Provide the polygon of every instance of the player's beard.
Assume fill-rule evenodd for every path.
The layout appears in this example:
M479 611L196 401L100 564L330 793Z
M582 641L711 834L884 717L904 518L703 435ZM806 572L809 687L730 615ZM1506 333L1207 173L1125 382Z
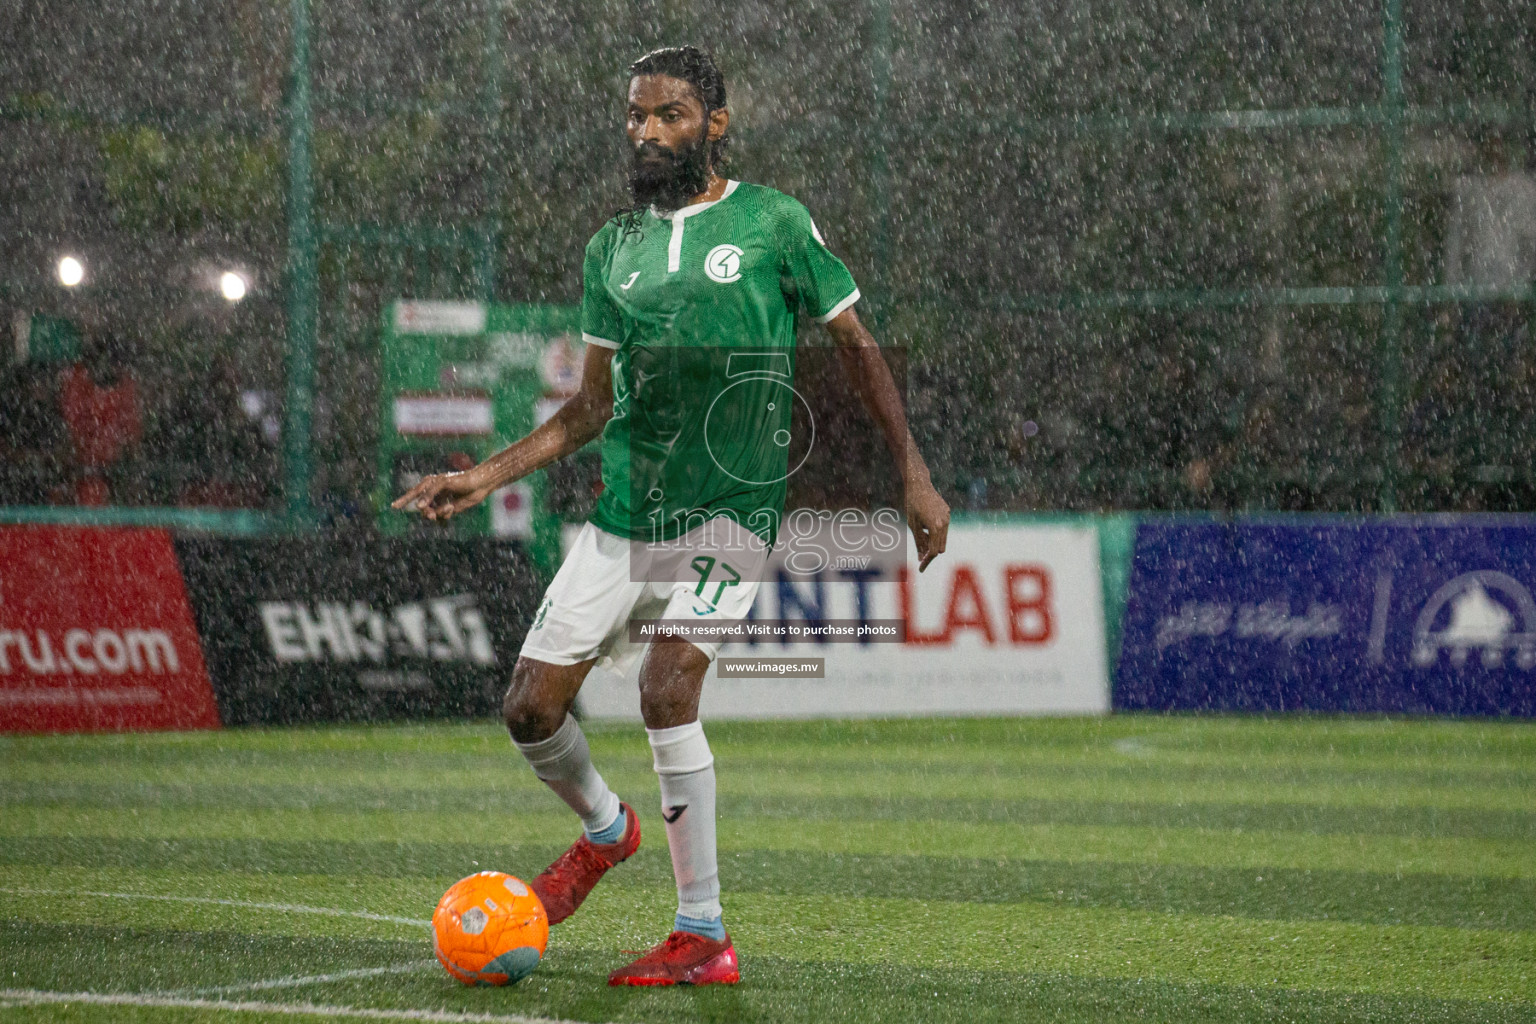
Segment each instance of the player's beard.
M635 147L628 183L635 207L653 206L662 211L678 210L707 189L710 172L707 124L705 130L690 146L674 150L649 141Z

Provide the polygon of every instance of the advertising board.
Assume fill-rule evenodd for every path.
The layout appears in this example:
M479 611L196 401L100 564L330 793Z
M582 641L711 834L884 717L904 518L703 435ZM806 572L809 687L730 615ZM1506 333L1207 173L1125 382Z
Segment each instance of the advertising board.
M170 537L160 530L42 526L0 526L0 731L107 731L208 728L220 724L200 645Z
M1522 520L1405 519L1358 522L1191 524L1142 524L1138 531L1115 698L1115 706L1129 709L1294 710L1531 716L1536 712L1536 528Z
M1109 705L1097 534L1092 525L956 524L950 529L947 551L919 574L915 550L908 550L907 571L833 567L808 577L772 570L760 587L745 632L762 634L727 644L706 682L701 709L703 719L836 716L1102 713ZM634 679L596 668L580 692L583 710L599 717L637 717L638 706Z
M182 539L176 543L207 653L210 674L225 723L317 721L406 716L488 715L498 713L526 625L543 588L520 545L477 539L363 538L327 541L288 538L244 540Z

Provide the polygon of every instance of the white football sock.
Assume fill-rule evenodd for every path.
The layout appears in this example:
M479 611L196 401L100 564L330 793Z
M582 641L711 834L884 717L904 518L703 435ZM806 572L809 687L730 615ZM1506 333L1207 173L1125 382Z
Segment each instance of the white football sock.
M679 896L679 916L713 922L722 916L717 860L715 811L716 785L712 754L700 722L665 729L647 730L660 783L663 813Z
M601 833L616 822L621 811L619 799L609 788L591 762L589 745L576 719L568 713L562 726L547 739L531 743L513 742L539 777L580 816L588 834Z

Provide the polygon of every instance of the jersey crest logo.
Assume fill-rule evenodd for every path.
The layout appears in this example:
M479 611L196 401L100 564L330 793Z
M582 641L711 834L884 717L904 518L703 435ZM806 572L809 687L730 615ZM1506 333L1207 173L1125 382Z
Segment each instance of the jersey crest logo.
M632 272L627 281L620 286L620 290L629 290L640 274L639 270Z
M731 283L740 279L743 250L735 245L727 243L716 246L710 250L705 259L705 273L713 280L719 283Z

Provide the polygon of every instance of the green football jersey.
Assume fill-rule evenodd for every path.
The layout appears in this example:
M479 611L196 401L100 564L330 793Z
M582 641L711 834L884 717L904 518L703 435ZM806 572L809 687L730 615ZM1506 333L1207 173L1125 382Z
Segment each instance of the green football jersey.
M670 540L714 516L727 514L772 545L783 510L787 480L809 451L814 424L793 386L797 311L826 323L860 298L847 266L828 250L804 205L771 188L730 181L721 199L661 215L647 209L630 233L611 220L590 240L585 252L582 327L585 342L616 349L613 364L614 414L603 431L601 449L604 490L590 520L600 528L629 539Z

